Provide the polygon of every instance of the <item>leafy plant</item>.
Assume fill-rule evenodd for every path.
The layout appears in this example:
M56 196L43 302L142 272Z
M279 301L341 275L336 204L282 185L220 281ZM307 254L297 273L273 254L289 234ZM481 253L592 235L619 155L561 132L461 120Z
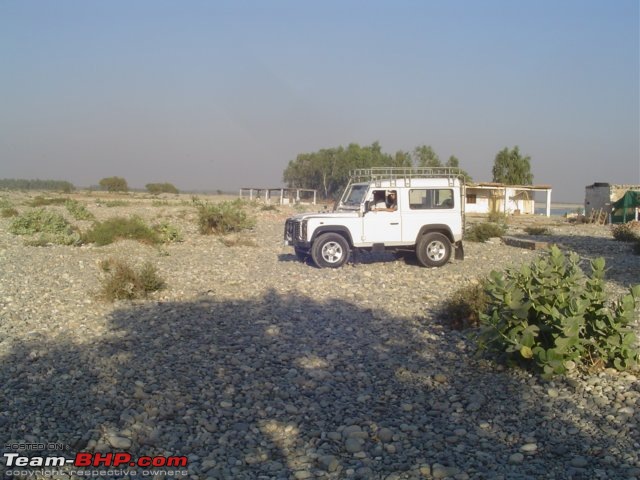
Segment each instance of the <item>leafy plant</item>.
M508 270L504 273L492 272L487 282L488 308L480 316L482 327L477 337L479 351L487 350L504 356L509 363L530 367L541 372L545 377L564 373L575 366L591 367L595 365L612 366L620 371L638 365L640 353L632 327L635 317L636 302L640 299L640 285L631 288L630 293L608 304L604 291L605 261L602 257L591 261L591 275L585 275L579 267L579 257L575 252L565 255L554 245L548 256L538 259L529 266Z
M612 234L615 240L626 242L635 242L640 240L640 221L631 221L626 223L613 225L611 229L612 230Z
M244 208L244 203L240 200L212 203L203 202L194 197L193 202L197 209L199 229L202 234L224 234L238 232L252 228L255 224L255 219L248 216Z
M147 297L151 293L162 289L166 286L164 280L159 276L155 267L149 263L145 263L141 268L137 270L122 260L108 259L100 263L101 270L106 274L102 281L101 292L101 297L108 301L121 300L119 299L129 300Z
M99 246L106 245L122 239L130 239L137 240L143 243L152 244L160 243L161 239L158 233L147 225L140 217L135 216L133 217L116 217L108 219L104 221L95 223L91 229L84 234L83 240L87 243L94 243Z
M183 241L183 237L179 229L172 225L167 222L162 222L151 227L158 235L161 242L164 243L172 243L179 242Z
M9 228L10 232L17 235L29 235L40 234L40 238L36 241L31 241L30 245L45 245L50 243L68 245L80 244L80 236L76 229L59 213L43 209L35 209L24 213L13 220Z
M104 202L105 206L110 208L115 207L119 207L128 206L130 202L123 200L112 200Z
M92 220L96 217L90 212L89 212L85 205L76 200L68 199L65 203L66 208L75 220Z
M506 227L500 224L487 222L484 222L473 225L465 235L465 239L474 242L484 242L491 238L502 237L506 232Z

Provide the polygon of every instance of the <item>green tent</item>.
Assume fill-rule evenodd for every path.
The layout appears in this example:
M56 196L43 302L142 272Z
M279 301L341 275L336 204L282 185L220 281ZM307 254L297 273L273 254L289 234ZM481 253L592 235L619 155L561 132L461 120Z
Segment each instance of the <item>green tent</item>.
M636 191L628 190L620 199L612 204L612 208L611 223L624 223L635 219L635 209L640 207L640 191Z

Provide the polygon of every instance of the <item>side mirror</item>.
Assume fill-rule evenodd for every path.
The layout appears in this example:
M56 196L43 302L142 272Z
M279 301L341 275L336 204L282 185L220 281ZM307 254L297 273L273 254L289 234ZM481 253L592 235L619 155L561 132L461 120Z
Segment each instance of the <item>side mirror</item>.
M364 211L363 213L369 212L371 209L371 201L365 201L364 204Z

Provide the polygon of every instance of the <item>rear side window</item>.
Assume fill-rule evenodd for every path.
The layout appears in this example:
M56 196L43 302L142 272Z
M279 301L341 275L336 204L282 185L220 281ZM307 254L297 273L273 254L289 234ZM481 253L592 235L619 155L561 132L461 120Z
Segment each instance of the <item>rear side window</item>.
M409 192L409 199L410 209L414 209L418 210L425 209L450 209L454 208L454 198L452 189L411 189Z

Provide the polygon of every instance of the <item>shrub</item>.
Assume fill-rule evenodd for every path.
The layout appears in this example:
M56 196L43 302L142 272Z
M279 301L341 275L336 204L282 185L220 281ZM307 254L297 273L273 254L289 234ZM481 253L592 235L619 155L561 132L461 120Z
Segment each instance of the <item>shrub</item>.
M486 279L481 280L462 287L452 294L453 295L444 302L442 314L448 321L451 327L458 330L479 326L480 322L480 313L486 312L488 304L488 296L486 292Z
M193 199L193 203L197 207L199 228L202 234L224 234L238 232L252 228L255 224L255 219L248 216L244 209L244 203L240 200L222 202L213 204L202 202L197 199Z
M157 234L159 238L162 243L170 243L179 242L183 241L183 237L181 233L177 227L173 226L166 222L162 222L151 227Z
M626 223L613 225L611 229L612 230L612 234L615 240L626 242L634 242L640 240L640 221L631 221Z
M130 202L123 200L109 200L111 201L107 201L104 203L106 207L112 208L113 207L117 207L128 206Z
M78 201L69 199L65 202L65 206L74 219L79 220L92 220L95 218L93 214L87 210L86 206Z
M145 263L138 271L123 261L119 260L109 259L100 263L101 268L106 275L103 280L101 290L101 297L108 301L121 300L129 300L147 297L149 293L163 289L166 286L164 280L158 275L155 267L149 263Z
M0 215L4 218L8 218L18 216L19 213L17 209L13 207L5 207L0 210Z
M42 209L38 209L28 211L14 219L9 228L10 232L17 235L29 235L40 234L39 239L29 244L38 246L52 243L56 244L73 245L80 243L80 236L76 229L59 213Z
M48 198L41 196L37 196L26 204L33 207L47 206L52 205L61 205L66 203L69 199L65 197L53 198Z
M278 208L274 205L269 204L265 204L261 206L260 210L263 211L278 211Z
M171 193L178 194L179 192L177 188L173 184L169 183L150 183L145 186L149 193L154 194L167 193Z
M125 178L115 176L104 178L99 181L99 186L104 190L111 192L128 192L128 186Z
M465 239L474 242L484 242L491 238L502 237L506 231L506 226L494 223L483 222L473 225L465 235Z
M158 233L145 224L141 218L135 216L130 218L118 217L111 218L101 222L95 223L91 229L85 233L83 240L87 243L94 243L99 246L110 244L118 240L125 239L130 239L137 240L143 243L152 244L160 243L161 239Z
M499 224L504 225L507 223L507 217L506 213L493 211L489 213L487 218L489 223L495 223Z
M573 367L614 366L618 371L638 365L639 353L636 337L631 328L635 319L635 307L640 295L640 285L633 287L630 293L614 302L608 303L604 291L605 261L601 258L591 261L591 276L585 275L579 267L579 256L573 252L566 256L554 245L547 258L539 258L529 266L507 270L505 274L492 272L487 282L488 309L480 315L482 327L477 337L479 350L487 350L504 356L508 363L530 367L541 372L546 377L564 373Z
M546 236L551 234L551 232L548 227L534 226L524 228L525 232L529 235L542 235Z

